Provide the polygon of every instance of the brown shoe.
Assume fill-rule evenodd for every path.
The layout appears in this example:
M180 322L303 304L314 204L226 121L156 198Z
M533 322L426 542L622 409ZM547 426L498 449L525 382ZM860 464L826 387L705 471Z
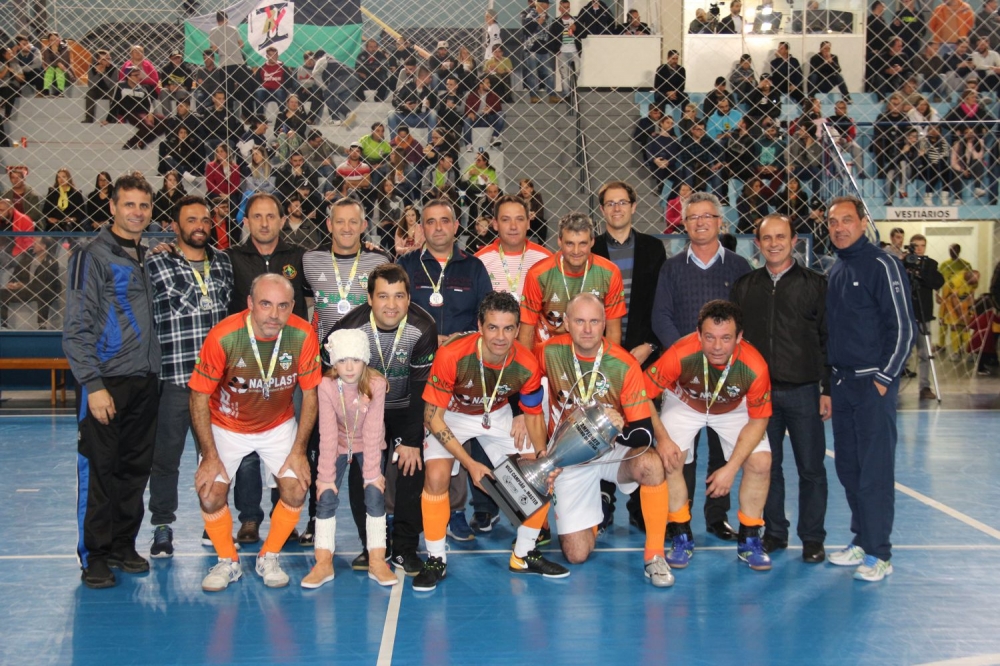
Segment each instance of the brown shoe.
M255 521L249 521L242 523L237 535L236 542L243 544L252 544L260 541L259 528L259 524Z
M333 552L323 549L316 549L314 553L316 561L309 574L304 577L301 582L301 587L308 589L315 589L334 579L335 575L333 563Z
M548 98L548 102L551 104L557 104L561 102L562 100L559 96L555 95L550 95Z
M919 396L919 400L936 400L937 397L933 390L929 387L924 388L920 389Z
M530 103L535 104L540 102L541 101L539 97L532 96L531 98L530 96Z

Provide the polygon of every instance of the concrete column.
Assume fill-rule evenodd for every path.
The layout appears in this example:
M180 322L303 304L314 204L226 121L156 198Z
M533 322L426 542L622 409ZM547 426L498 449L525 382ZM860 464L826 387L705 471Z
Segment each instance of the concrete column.
M684 43L684 37L686 26L683 19L684 0L659 0L660 18L660 30L663 35L661 61L665 63L668 50L675 49L681 53L682 62L685 62Z

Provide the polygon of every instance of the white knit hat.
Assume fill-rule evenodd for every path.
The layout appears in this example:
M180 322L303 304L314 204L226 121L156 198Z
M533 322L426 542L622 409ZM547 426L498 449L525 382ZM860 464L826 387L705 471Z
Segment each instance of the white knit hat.
M368 337L361 329L343 329L332 332L324 346L329 356L331 366L335 365L339 360L350 359L358 359L367 365L370 361L370 349Z

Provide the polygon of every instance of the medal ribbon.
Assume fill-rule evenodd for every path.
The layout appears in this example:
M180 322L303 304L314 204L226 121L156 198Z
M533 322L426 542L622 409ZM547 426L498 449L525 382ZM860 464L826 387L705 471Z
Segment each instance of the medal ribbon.
M560 252L559 264L560 272L567 298L567 301L572 299L573 295L571 295L569 289L564 268L564 259L562 254ZM586 264L579 294L583 292L590 264L589 258Z
M356 430L358 423L361 407L360 394L359 392L358 406L355 413L354 426L349 428L348 414L345 401L343 389L343 381L338 377L337 384L340 400L344 413L344 425L348 444L347 457L348 464L351 464L353 453L353 444L356 434Z
M732 366L733 355L731 355L728 360L724 370L709 401L707 403L706 413L709 411L716 401L723 387ZM709 365L706 357L703 352L703 366L704 384L707 390L709 384Z
M196 281L203 296L209 296L209 290L207 282L210 277L210 264L207 258L205 259L203 264L204 274L204 279L200 272L192 266L191 268L194 274Z
M341 300L346 300L352 283L353 283L358 267L361 254L361 249L359 248L352 267L346 284L342 287L341 278L337 258L331 247L331 254L337 285L338 292L340 296Z
M370 314L370 324L372 329L376 347L379 354L383 374L386 374L389 367L395 357L395 353L403 331L407 322L407 316L406 314L398 326L389 356L389 361L386 363L382 350L379 337L379 333L373 311Z
M488 415L491 411L496 399L497 391L501 383L503 374L506 368L509 352L504 358L491 397L487 400L486 398L487 388L482 348L482 336L477 342L477 354L479 362L480 371L484 402L484 413Z
M571 342L571 346L574 369L577 379L576 383L579 388L581 401L585 403L591 402L595 388L600 366L604 351L604 346L602 342L597 353L592 370L590 370L591 376L588 388L584 389L583 374L574 346Z
M274 347L272 351L269 367L265 374L258 347L251 323L251 317L248 313L246 320L246 326L255 360L258 365L263 383L263 388L262 392L266 397L270 392L268 385L276 366L283 329L279 333L275 341Z
M426 251L426 244L421 253L421 265L432 287L433 293L439 293L443 284L444 275L446 267L452 258L453 254L449 252L449 256L441 266L441 271L437 283L431 278L426 266L422 261L423 255Z
M512 280L502 246L498 242L498 253L501 260L510 293L516 294L521 277L521 272L523 267L524 259L527 249L527 244L526 242L520 256L520 262L517 271Z

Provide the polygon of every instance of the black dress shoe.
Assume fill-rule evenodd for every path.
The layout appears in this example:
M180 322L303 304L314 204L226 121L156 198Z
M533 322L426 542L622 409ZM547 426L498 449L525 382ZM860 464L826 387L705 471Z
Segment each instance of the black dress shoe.
M781 539L768 534L765 534L762 540L763 550L768 553L772 553L778 550L786 549L788 547L788 543L787 539Z
M89 567L84 569L81 575L81 579L88 588L95 589L99 589L113 587L116 583L116 579L114 574L109 567L106 561L102 560L90 560Z
M824 546L821 542L807 541L803 543L802 559L805 563L822 563L825 561L826 557Z
M138 554L134 547L128 547L123 552L117 553L112 553L107 560L107 566L132 574L149 572L149 562L144 558Z
M716 522L712 523L707 526L707 531L721 539L727 541L731 541L736 539L737 535L730 524L725 520L721 520Z

